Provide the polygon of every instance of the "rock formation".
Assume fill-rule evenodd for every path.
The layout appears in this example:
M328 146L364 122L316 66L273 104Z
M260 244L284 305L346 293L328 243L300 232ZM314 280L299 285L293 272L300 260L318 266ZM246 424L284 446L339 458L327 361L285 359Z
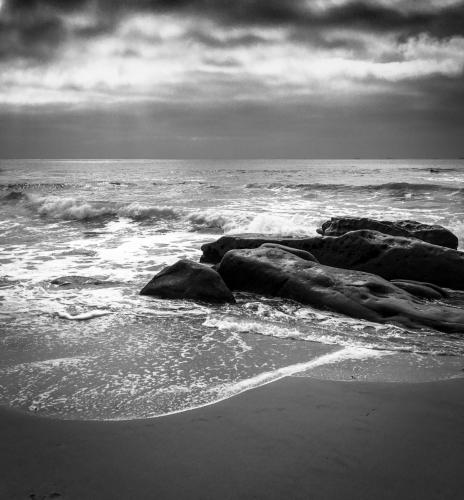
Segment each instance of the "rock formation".
M447 229L439 225L429 225L410 220L390 221L381 221L369 218L347 217L332 217L330 220L325 222L317 232L324 236L340 236L350 231L359 230L372 230L394 236L400 236L419 239L429 243L455 249L458 247L458 240L457 236Z
M153 278L140 292L141 295L152 295L160 298L173 299L186 299L197 300L216 303L234 303L235 300L231 292L227 287L218 273L213 269L208 266L188 260L181 260L174 264L164 269Z
M418 239L385 235L377 231L361 230L353 231L337 237L283 238L251 234L223 236L216 241L202 246L202 261L216 263L230 250L259 248L263 243L273 243L307 251L314 255L320 263L329 266L368 272L390 280L394 279L420 281L464 291L464 253L459 251L431 244Z
M353 317L380 323L392 323L411 328L429 327L446 332L464 333L464 310L419 300L406 291L380 277L364 272L335 268L302 259L280 248L262 248L233 250L226 253L218 267L219 272L227 286L232 289L291 299L306 304L323 309L327 309Z

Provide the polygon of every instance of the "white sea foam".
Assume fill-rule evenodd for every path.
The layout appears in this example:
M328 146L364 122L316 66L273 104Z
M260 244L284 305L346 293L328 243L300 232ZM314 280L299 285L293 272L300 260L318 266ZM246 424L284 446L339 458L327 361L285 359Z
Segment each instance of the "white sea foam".
M49 196L43 197L35 195L28 195L29 205L36 210L39 215L53 219L74 220L85 220L103 217L117 216L140 220L151 218L155 218L170 219L179 217L182 212L171 207L165 206L155 206L134 202L126 205L116 204L110 201L106 202L93 203L80 199L72 197L65 197Z
M223 387L220 393L223 399L234 396L251 389L265 385L288 376L291 376L296 374L319 366L337 363L350 359L365 359L373 357L379 357L392 354L384 351L382 352L369 349L354 347L347 347L324 355L306 362L298 363L287 366L271 371L259 374L253 377Z
M56 313L58 317L69 320L80 321L87 320L107 315L112 313L110 311L98 310L93 310L95 311L90 311L74 315L70 314L66 312L58 312Z
M271 383L286 377L293 376L317 367L338 363L348 360L357 360L382 357L393 353L385 351L382 352L358 347L346 347L304 362L289 365L266 372L232 383L223 384L210 387L208 391L212 397L212 399L204 403L189 406L181 409L160 414L151 414L150 417L162 417L213 405L248 391ZM109 420L126 420L123 418L110 418ZM189 395L189 391L182 391Z
M347 347L371 349L385 351L424 352L424 345L398 326L373 323L368 321L351 318L328 312L318 311L308 306L297 309L290 306L287 312L277 310L271 306L262 305L252 313L257 319L232 315L217 316L209 315L204 322L203 326L223 331L253 334L280 339L288 339L321 343L328 345L339 345Z
M459 249L462 250L464 249L464 222L458 221L451 223L449 229L458 237L459 243Z
M195 212L189 215L187 219L195 228L204 229L213 228L222 229L230 223L230 218L222 214L218 214L213 212L203 211Z
M84 201L80 201L71 197L64 198L52 196L49 197L31 197L31 200L36 208L39 215L46 217L63 219L68 220L81 220L99 217L112 214L113 212L109 207L101 207L97 208Z
M120 216L135 219L158 218L177 218L180 214L179 210L174 209L171 207L162 206L160 207L156 207L135 202L125 206L119 208L116 213Z
M253 333L276 337L277 338L301 338L301 333L298 329L284 326L274 323L266 323L262 321L244 320L238 318L228 317L217 318L215 317L209 317L204 321L203 326L210 328L215 328L221 331L229 331L241 333Z
M187 219L196 229L221 229L225 234L242 233L256 233L282 235L297 236L301 236L315 233L313 227L313 223L301 216L287 217L273 214L269 212L255 215L245 212L238 211L231 213L223 212L201 211L190 214Z
M224 226L225 233L256 233L282 235L301 236L306 235L310 233L308 222L300 217L294 217L290 218L277 215L267 214L260 214L249 220L245 221L241 220L232 220Z

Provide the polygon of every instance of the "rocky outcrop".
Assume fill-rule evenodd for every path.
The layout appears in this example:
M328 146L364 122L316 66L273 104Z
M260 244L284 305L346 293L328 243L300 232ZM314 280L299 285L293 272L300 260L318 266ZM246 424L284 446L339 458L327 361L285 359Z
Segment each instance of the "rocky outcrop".
M345 217L333 217L328 221L324 222L321 227L317 232L324 236L340 236L350 231L359 230L371 230L378 231L384 234L420 239L429 243L455 249L458 247L458 240L457 236L447 229L439 225L429 225L410 220L390 221L381 221L369 218Z
M314 240L321 239L318 237L305 238L283 237L277 237L273 235L247 233L247 234L226 235L213 242L205 244L201 246L202 254L200 262L219 263L226 252L233 249L257 248L264 244L271 244L284 246L309 252Z
M181 260L174 264L164 269L153 278L140 292L141 295L151 295L159 298L172 299L187 299L218 303L235 303L233 295L227 287L219 274L213 269L206 265L201 264L188 260Z
M202 260L215 263L219 262L227 251L235 249L257 248L267 242L275 243L307 251L314 255L322 265L368 272L390 280L398 279L425 282L448 288L464 290L464 253L459 251L431 244L418 239L390 236L374 231L365 230L361 231L352 231L338 237L284 238L267 237L263 235L227 235L214 242L202 246L203 255Z
M230 250L223 258L219 266L219 272L227 285L232 289L257 293L290 299L322 309L327 309L353 317L380 323L394 323L410 328L429 327L446 332L464 333L464 313L462 309L422 302L406 291L378 276L358 271L339 269L304 260L281 249L263 247L255 249Z
M65 288L76 288L103 287L110 287L119 285L120 283L97 278L96 277L74 276L63 276L65 277L54 278L50 283L57 286Z

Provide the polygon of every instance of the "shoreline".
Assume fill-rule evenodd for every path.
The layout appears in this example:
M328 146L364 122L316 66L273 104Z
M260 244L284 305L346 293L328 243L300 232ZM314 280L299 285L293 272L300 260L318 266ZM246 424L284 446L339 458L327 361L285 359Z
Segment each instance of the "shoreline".
M155 414L124 415L109 417L51 414L21 407L10 406L6 403L0 403L0 408L15 411L36 417L62 421L95 422L126 422L147 420L161 418L193 411L218 404L246 392L255 390L288 377L299 377L331 382L398 383L416 383L439 382L464 378L463 357L445 357L445 363L440 357L394 351L370 349L358 346L326 345L330 350L319 353L307 361L298 362L255 375L224 386L224 391L215 399L190 406ZM422 358L422 362L417 360Z
M10 408L0 407L1 465L0 497L13 500L25 498L102 499L112 498L201 499L253 498L264 499L387 498L458 499L464 486L461 470L464 459L464 403L463 399L464 379L420 383L342 382L319 380L307 377L288 376L214 404L172 415L140 420L104 421L59 420L30 414Z

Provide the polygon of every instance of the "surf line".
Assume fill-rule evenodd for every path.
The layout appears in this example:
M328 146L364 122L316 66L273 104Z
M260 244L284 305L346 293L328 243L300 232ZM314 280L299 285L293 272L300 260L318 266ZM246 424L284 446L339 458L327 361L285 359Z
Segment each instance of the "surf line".
M123 421L149 419L165 417L214 405L221 402L253 389L264 386L289 376L317 367L350 359L363 359L380 357L393 354L391 351L379 351L371 349L358 347L345 347L333 352L329 353L308 361L294 364L271 371L262 373L231 385L223 385L218 398L206 403L156 415L139 417L121 417L102 419L105 421ZM98 419L89 419L92 420L100 420Z
M234 396L251 389L269 384L285 377L294 375L301 372L314 368L350 359L365 359L375 357L380 357L391 353L387 351L379 351L366 348L354 347L346 347L339 350L321 356L306 362L298 363L277 369L273 371L263 373L236 383L231 386L227 387L227 392L231 392L230 396Z

